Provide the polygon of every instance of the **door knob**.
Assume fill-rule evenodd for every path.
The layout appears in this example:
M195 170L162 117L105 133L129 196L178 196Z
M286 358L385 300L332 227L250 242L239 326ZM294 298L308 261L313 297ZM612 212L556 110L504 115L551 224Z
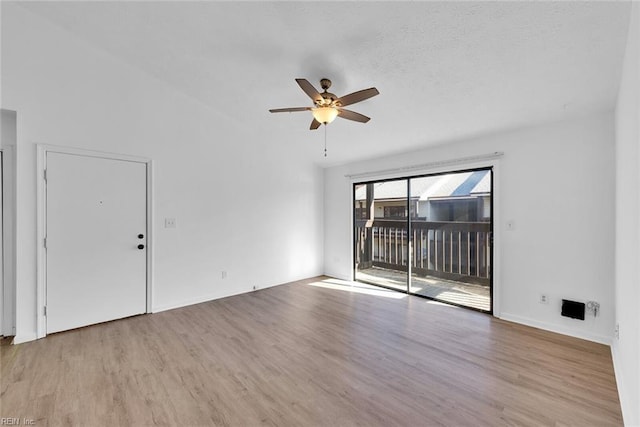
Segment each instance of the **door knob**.
M145 246L142 244L140 244L136 247L141 250L144 249Z
M142 234L138 234L138 236L136 236L140 239L143 239L144 237L144 235Z

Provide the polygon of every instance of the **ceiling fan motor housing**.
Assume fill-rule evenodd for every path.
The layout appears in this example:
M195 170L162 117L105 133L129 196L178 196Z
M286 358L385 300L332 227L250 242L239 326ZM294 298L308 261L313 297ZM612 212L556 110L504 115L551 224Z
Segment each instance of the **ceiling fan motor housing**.
M321 88L325 91L320 94L322 98L315 101L316 106L321 107L326 107L330 106L335 107L341 106L334 102L339 98L334 94L326 91L331 87L332 84L331 79L323 78L320 80Z
M338 102L335 102L338 98L335 94L331 93L325 91L325 92L321 93L322 99L316 101L316 105L320 107L327 106L339 107L340 106Z

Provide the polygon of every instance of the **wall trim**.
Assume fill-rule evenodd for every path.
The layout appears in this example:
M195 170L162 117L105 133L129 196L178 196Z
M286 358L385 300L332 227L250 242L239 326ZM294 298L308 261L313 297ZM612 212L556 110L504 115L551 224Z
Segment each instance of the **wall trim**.
M174 303L163 304L152 307L152 313L157 313L190 306L225 298L235 296L246 294L260 290L269 288L281 285L286 283L280 283L276 284L262 286L254 290L252 289L243 289L236 292L221 294L210 294L189 299Z
M610 346L611 344L611 337L599 334L595 334L582 331L578 331L564 326L546 322L543 322L523 316L507 313L502 313L499 317L500 319L552 332L564 335L586 340Z
M14 345L32 341L36 340L38 338L36 333L23 333L25 334L20 334L15 336L12 343Z
M158 313L175 309L186 307L193 305L204 303L228 297L244 294L252 291L243 290L235 293L220 295L208 295L192 298L175 303L164 304L152 307L152 313Z
M502 157L505 153L497 151L492 153L480 155L463 157L455 159L451 159L431 162L423 164L387 169L375 171L351 174L345 174L345 177L358 180L365 178L369 178L384 175L401 173L402 174L407 174L420 173L420 171L430 170L436 168L448 168L459 165L465 165L470 163L495 159Z
M1 315L3 316L0 335L9 336L16 336L16 282L15 278L16 266L16 169L16 140L12 139L8 141L3 141L0 150L2 154L2 221L1 225L3 229L2 236L2 265L2 284L0 291L3 295ZM9 125L5 120L10 120L12 125L16 127L15 131L17 136L17 113L11 110L1 109L3 126Z
M627 424L625 421L626 418L631 418L630 413L635 407L632 402L628 401L626 392L625 383L625 378L622 374L620 370L620 366L618 348L614 341L611 346L611 354L613 363L614 373L616 381L618 394L623 418L623 424Z
M298 279L294 279L284 282L262 285L258 288L254 289L246 289L226 294L206 295L188 299L177 303L164 304L152 307L152 313L157 313L203 303L234 296L242 295L282 285L324 277L326 276L321 273L315 275Z

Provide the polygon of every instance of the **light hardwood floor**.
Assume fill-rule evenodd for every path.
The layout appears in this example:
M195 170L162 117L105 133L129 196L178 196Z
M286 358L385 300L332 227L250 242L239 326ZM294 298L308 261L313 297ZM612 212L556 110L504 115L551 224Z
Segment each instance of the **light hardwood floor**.
M366 285L344 286L335 281L318 279L293 283L162 313L135 317L53 335L41 340L14 346L1 345L0 416L36 419L36 425L119 426L167 425L296 426L455 426L546 425L613 426L622 424L609 347L494 319L487 315L389 291L372 291Z
M490 290L489 286L460 282L432 277L422 277L415 275L412 278L411 293L429 297L444 302L473 308L487 312L491 310L491 305ZM375 267L356 272L356 280L393 289L399 289L406 292L407 286L407 276L406 272L397 271Z

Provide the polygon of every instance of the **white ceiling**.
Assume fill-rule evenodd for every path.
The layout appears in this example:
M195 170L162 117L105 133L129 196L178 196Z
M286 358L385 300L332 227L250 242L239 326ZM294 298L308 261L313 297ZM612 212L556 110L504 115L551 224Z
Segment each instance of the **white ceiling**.
M21 6L64 27L94 45L164 81L244 126L253 126L269 144L299 143L309 145L308 156L324 166L409 150L548 121L564 119L614 107L620 77L630 6L629 2L134 2L25 2ZM305 77L319 89L319 79L326 76L334 82L331 91L339 96L375 85L382 95L349 107L373 118L367 125L339 119L328 126L329 158L322 158L323 129L309 132L310 113L270 114L268 108L310 105L310 101L294 82L297 77Z

